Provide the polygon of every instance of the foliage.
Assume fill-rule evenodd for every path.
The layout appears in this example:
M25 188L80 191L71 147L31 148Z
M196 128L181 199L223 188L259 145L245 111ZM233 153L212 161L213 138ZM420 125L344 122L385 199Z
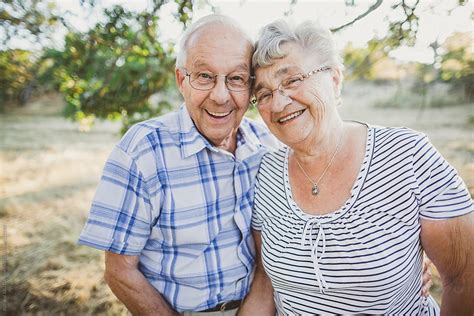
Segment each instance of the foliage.
M443 47L445 51L441 59L441 64L439 72L439 76L440 80L451 83L455 87L461 87L463 90L468 102L474 101L474 50L472 44L473 31L470 32L462 33L455 33L445 41Z
M162 94L174 87L174 60L173 42L165 46L158 41L159 29L159 10L167 1L153 0L151 6L142 12L129 11L118 5L103 11L103 20L95 25L86 32L79 32L70 27L65 39L64 49L45 49L42 57L35 63L24 63L26 51L20 57L18 52L9 50L3 54L4 67L9 69L7 82L2 82L2 89L7 95L0 95L0 102L6 97L10 97L23 89L27 82L35 82L51 87L57 87L64 97L66 102L65 116L84 122L93 122L93 117L106 118L122 118L125 126L131 124L136 120L158 115L171 108L170 101L162 100L154 106L149 102L150 96L158 93ZM10 38L21 33L30 36L46 36L42 33L58 19L53 15L40 10L40 1L28 0L11 0L0 7L3 28L7 29L4 43L7 45ZM183 23L189 21L192 11L192 2L185 0L175 0L177 8L176 18ZM96 0L82 1L83 5L93 9L96 4ZM24 59L15 63L8 62L13 54Z
M32 68L33 62L31 59L31 52L23 50L9 50L7 51L0 51L0 73L2 74L0 77L0 104L3 105L5 101L16 99L21 101L20 95L32 80L33 75L30 69Z
M419 14L416 9L420 1L416 0L411 6L407 1L403 0L391 6L393 11L400 11L403 13L399 15L403 18L390 21L388 35L385 40L386 47L395 48L403 45L412 46L415 44L418 28L419 18Z
M11 42L20 39L26 40L32 43L37 43L45 45L51 44L51 34L55 31L56 27L59 23L64 22L62 18L56 11L56 6L52 0L4 0L0 5L0 49L4 49L9 48Z
M0 102L17 98L25 100L37 86L43 89L56 89L63 94L66 104L66 116L90 125L96 118L121 118L125 129L136 121L159 115L172 108L170 92L176 89L174 85L174 56L173 43L166 44L159 41L159 14L164 4L175 3L174 17L185 25L191 20L193 5L191 0L149 0L149 7L141 12L127 10L120 6L103 9L99 6L101 0L79 0L85 10L100 10L101 20L85 32L77 31L68 24L69 15L59 14L52 0L8 0L0 3L0 68ZM388 52L402 45L413 45L416 40L419 16L419 0L411 1L399 0L392 7L393 15L389 20L388 32L385 37L369 41L366 48L345 47L344 54L347 79L379 80L379 70L389 63ZM467 90L472 91L472 59L466 58L467 50L463 48L444 54L439 79L457 84L461 79ZM364 12L334 30L338 31L356 23L381 6L382 0L373 0ZM9 48L18 37L34 43L39 51L31 52ZM52 34L62 26L68 30L63 48L53 48ZM151 103L150 96L161 95L159 102ZM289 16L292 6L297 5L297 0L290 0ZM430 68L420 70L430 74ZM354 4L356 1L346 1L347 5ZM206 0L199 3L211 6ZM459 1L459 5L466 5L466 1Z
M0 74L0 110L4 105L6 101L16 101L22 104L27 100L37 85L36 80L37 74L43 70L37 54L33 51L15 48L10 48L12 42L19 42L23 41L35 43L36 47L41 49L42 45L46 45L51 44L49 37L60 22L62 18L57 15L53 1L23 0L7 0L0 3Z
M172 86L174 65L173 50L172 46L164 47L156 40L158 16L153 12L143 12L139 14L133 14L118 6L105 10L106 23L98 23L85 34L77 32L67 34L65 42L65 49L59 57L53 58L58 64L56 75L62 82L60 89L64 95L67 104L66 113L68 117L76 117L80 115L94 115L100 118L107 118L114 116L148 112L152 115L161 111L151 111L148 99L151 95L159 91L163 91Z
M343 51L344 64L346 68L346 79L350 80L355 79L372 80L376 79L375 65L382 59L387 58L388 54L384 41L373 39L368 42L368 43L366 48L355 48L350 42Z

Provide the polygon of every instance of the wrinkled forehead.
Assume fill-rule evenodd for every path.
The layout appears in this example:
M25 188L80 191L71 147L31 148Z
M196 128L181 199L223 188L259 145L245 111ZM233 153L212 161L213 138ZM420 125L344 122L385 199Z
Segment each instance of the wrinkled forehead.
M251 68L251 58L253 51L253 46L246 35L240 30L234 26L216 22L212 24L206 25L197 30L190 38L187 45L187 56L186 65L199 66L217 64L224 62L227 64L234 64L240 68L244 67L249 72Z
M302 73L306 73L305 69L308 68L311 63L307 55L299 47L288 47L285 57L273 59L271 66L261 67L257 67L255 71L256 80L255 83L254 92L264 88L268 88L272 89L275 87L284 79L295 74Z

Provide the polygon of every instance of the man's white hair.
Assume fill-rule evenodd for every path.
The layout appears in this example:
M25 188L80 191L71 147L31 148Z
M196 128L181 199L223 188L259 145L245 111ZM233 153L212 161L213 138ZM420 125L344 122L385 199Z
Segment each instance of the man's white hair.
M192 36L201 29L213 25L225 26L230 27L241 33L242 35L248 42L252 52L253 52L253 42L246 32L242 28L235 20L227 16L219 14L213 14L202 17L190 25L182 35L179 46L179 51L176 60L176 68L185 67L187 54L188 44Z

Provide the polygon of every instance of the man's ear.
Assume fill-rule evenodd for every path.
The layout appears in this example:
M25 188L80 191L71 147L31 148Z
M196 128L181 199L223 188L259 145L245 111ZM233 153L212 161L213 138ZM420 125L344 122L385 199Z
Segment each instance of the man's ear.
M175 68L175 75L176 83L182 95L183 93L183 92L186 76L184 72L178 68Z

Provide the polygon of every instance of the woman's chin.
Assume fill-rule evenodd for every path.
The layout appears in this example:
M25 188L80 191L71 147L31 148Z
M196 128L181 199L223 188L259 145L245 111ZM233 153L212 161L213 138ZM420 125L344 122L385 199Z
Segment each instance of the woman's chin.
M304 128L299 127L294 129L287 129L283 130L279 129L278 131L272 129L271 131L279 140L281 142L290 147L298 146L307 142L311 139L311 131L308 127Z

